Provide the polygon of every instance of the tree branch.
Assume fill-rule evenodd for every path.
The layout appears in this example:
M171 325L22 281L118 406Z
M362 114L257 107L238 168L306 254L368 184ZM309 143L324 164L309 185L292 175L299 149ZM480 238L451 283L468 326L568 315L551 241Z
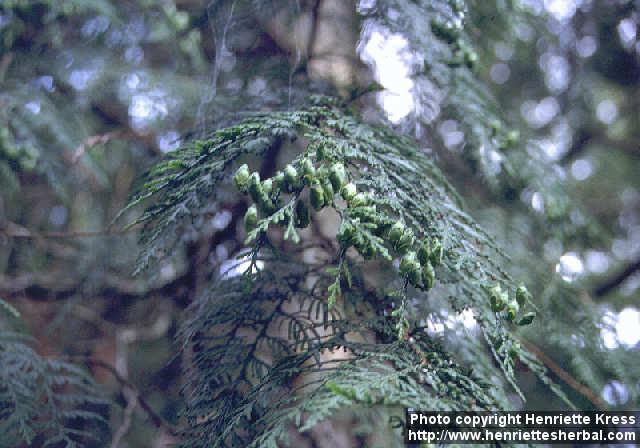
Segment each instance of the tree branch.
M75 361L80 362L107 370L111 373L121 386L125 387L132 391L135 400L142 410L147 414L154 425L158 428L162 428L169 432L172 435L178 435L178 431L155 412L152 408L146 401L144 397L134 384L125 378L110 364L100 359L88 356L72 356L67 358Z
M58 238L62 239L73 238L87 238L108 236L125 234L135 230L136 226L125 229L110 229L95 231L48 231L40 232L32 230L10 221L4 221L0 227L0 235L10 238L37 239L50 238Z
M599 395L583 384L581 383L559 365L541 349L532 343L524 340L521 340L524 346L530 351L535 354L538 359L548 368L569 386L593 404L598 409L603 410L608 408L605 402L601 399Z
M589 146L593 139L592 134L583 130L579 131L572 145L562 159L563 165L572 161Z
M627 266L621 271L613 277L606 280L599 285L595 287L593 291L593 295L597 297L601 297L605 296L615 290L619 286L628 278L640 270L640 258L635 261Z
M611 138L604 134L599 133L595 134L584 130L579 132L573 144L563 157L561 163L566 164L571 162L575 159L591 145L597 145L606 147L613 150L617 149L634 157L640 157L640 145L637 141L632 139L624 140L616 140Z

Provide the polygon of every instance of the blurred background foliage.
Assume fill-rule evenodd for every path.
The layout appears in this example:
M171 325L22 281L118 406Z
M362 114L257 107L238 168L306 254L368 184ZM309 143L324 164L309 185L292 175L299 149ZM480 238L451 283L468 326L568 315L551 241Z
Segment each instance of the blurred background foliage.
M237 196L225 192L196 214L177 237L183 243L155 269L135 277L130 276L138 254L136 229L125 231L113 220L151 165L186 140L202 136L247 110L268 110L303 103L310 93L336 93L349 98L367 120L386 124L416 139L454 184L477 220L504 246L512 260L507 270L530 286L541 312L537 323L521 333L525 345L536 353L579 407L638 408L640 393L640 151L639 119L640 47L637 35L640 5L633 0L532 0L450 1L446 14L434 6L428 17L413 13L412 1L364 0L355 3L326 0L146 1L54 1L4 0L0 6L0 297L8 310L0 322L3 329L31 333L31 345L43 357L78 359L115 399L115 405L101 411L109 423L97 446L165 446L175 439L170 428L180 425L180 360L174 357L173 339L183 310L199 290L229 264L242 242L237 226L245 205ZM529 407L562 406L523 366L519 374ZM449 320L433 322L436 333L449 334ZM424 28L431 27L440 42L424 41ZM129 222L136 216L133 210L122 219Z

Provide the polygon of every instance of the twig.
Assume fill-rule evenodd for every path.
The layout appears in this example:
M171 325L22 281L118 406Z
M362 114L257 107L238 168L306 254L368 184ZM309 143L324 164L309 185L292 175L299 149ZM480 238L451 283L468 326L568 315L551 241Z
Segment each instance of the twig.
M621 271L617 274L611 278L606 280L595 288L593 294L598 297L602 297L608 294L614 290L624 282L628 278L640 270L640 258L626 267Z
M559 365L538 347L532 343L524 340L520 340L528 350L532 352L553 372L569 386L588 400L597 408L603 410L608 407L604 401L596 393L576 379Z
M73 154L70 159L71 164L75 164L86 151L92 147L101 144L105 144L113 139L118 138L124 136L124 133L121 131L115 131L102 134L94 135L89 137L83 142L74 150Z
M640 146L637 141L630 139L614 139L600 132L590 132L584 130L578 133L573 144L563 157L560 163L566 164L571 162L592 145L605 147L609 150L619 150L637 158L640 153Z
M138 399L134 392L130 389L126 389L125 394L127 401L127 405L124 411L123 421L114 435L111 444L111 448L118 448L122 440L129 430L131 426L131 421L134 411L138 404Z
M315 0L315 2L311 8L311 29L309 33L309 38L307 43L306 54L307 60L311 60L313 47L315 45L317 37L317 33L319 17L319 12L321 4L321 0Z
M178 435L178 432L173 427L154 411L134 385L117 371L117 369L110 364L100 359L88 356L70 356L69 359L88 364L105 369L111 373L121 386L128 388L135 396L135 400L145 412L156 427L165 429L167 431L172 435Z
M14 54L12 52L8 52L3 55L2 59L0 59L0 81L1 83L4 79L5 75L13 59Z
M568 163L574 160L580 154L592 143L593 139L593 135L585 130L580 131L582 132L578 132L574 139L572 146L569 149L564 155L562 159L562 163Z
M47 238L59 238L63 239L70 238L88 238L115 235L121 235L135 230L136 226L131 227L124 229L110 229L95 231L49 231L41 232L30 230L16 223L9 221L5 221L5 225L0 227L0 234L10 238L38 239Z

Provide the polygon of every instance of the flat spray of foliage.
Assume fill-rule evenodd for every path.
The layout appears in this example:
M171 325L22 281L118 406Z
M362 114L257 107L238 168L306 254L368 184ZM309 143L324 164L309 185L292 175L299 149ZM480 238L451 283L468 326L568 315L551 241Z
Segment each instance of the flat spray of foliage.
M109 403L106 397L101 393L91 377L82 369L71 363L40 357L26 342L24 335L3 331L0 335L0 412L0 448L20 446L20 440L30 444L42 443L46 446L62 446L71 447L82 446L82 441L95 438L93 431L97 427L104 427L105 422L99 410Z
M412 142L386 129L362 123L334 100L314 97L312 105L301 110L255 114L233 126L215 131L211 138L184 146L155 167L131 206L151 198L151 204L136 223L145 222L143 267L154 255L171 251L169 226L198 207L228 181L244 155L261 155L273 146L299 140L305 149L282 170L265 181L242 165L234 178L239 190L248 192L255 203L245 217L249 250L239 256L251 261L243 276L224 276L195 299L181 333L185 351L191 355L185 388L191 437L186 446L277 446L278 440L286 440L290 424L304 430L339 412L352 415L371 428L399 421L406 407L448 410L510 409L506 396L510 389L519 393L514 375L514 361L519 358L550 385L543 368L512 336L514 323L527 324L533 315L517 311L515 285L501 267L506 257L462 209L459 199L428 156ZM465 337L473 357L463 365L456 361L458 355L429 334L428 309L436 300L457 313L470 309L481 330ZM298 229L309 225L311 209L334 209L341 223L327 261L301 263L299 244L309 251L315 242L301 240ZM367 263L379 263L392 276L381 286L368 285L362 274ZM281 230L287 244L272 244L269 237ZM503 380L496 385L494 365L499 365ZM529 299L521 294L522 312Z

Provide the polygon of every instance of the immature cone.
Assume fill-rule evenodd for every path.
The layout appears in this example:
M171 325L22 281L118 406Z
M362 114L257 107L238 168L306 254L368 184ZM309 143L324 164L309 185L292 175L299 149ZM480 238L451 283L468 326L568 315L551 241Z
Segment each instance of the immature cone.
M289 164L285 167L284 172L284 184L288 191L293 191L298 185L299 178L296 168Z
M296 218L296 227L303 228L307 227L310 221L310 217L309 210L307 206L303 200L299 200L296 204L295 212Z
M431 29L435 36L439 38L444 40L450 44L452 44L458 39L459 33L453 24L440 22L435 20L431 21Z
M367 240L361 244L357 247L358 252L366 259L370 259L375 255L375 251L370 241Z
M469 69L473 69L476 65L478 61L478 56L476 52L471 49L466 49L464 52L464 60L465 64Z
M422 265L424 265L430 262L430 259L431 247L428 241L423 241L423 242L417 252L418 259Z
M261 198L263 192L262 187L260 180L260 176L258 172L255 172L250 175L249 181L249 185L248 189L251 196L254 202L259 202Z
M244 224L246 232L250 232L255 229L258 222L258 217L257 208L255 205L251 205L247 210L244 217Z
M492 119L489 124L491 131L491 136L494 137L502 130L502 125L500 121L495 119Z
M348 203L354 199L354 198L357 194L357 189L354 183L348 183L343 187L341 191L341 195ZM333 182L332 185L333 187Z
M514 360L515 359L519 358L521 350L521 346L519 342L518 341L514 341L510 347L508 352L510 357L511 356Z
M236 172L234 176L234 182L238 190L243 193L247 192L249 185L249 180L250 174L249 169L247 164L242 164Z
M329 173L329 179L335 192L338 191L344 186L347 181L347 176L345 166L341 163L336 163L331 166Z
M374 221L373 221L376 225L375 229L373 229L373 233L377 236L382 237L389 234L388 233L392 225L380 215L376 213Z
M328 181L329 172L329 168L325 165L323 164L318 166L315 173L318 180L323 180L326 178Z
M506 313L506 319L510 321L514 320L519 310L519 306L517 302L515 301L511 301L507 304Z
M399 222L394 223L389 231L389 240L394 247L400 240L400 239L404 233L405 229L405 227L403 223L398 221Z
M419 263L415 252L409 252L402 257L400 264L400 273L402 277L406 277L413 286L418 286L421 280L420 264Z
M406 228L395 247L396 251L397 251L401 254L405 253L413 246L415 239L413 232L410 228Z
M520 285L516 290L516 300L520 306L524 306L529 299L531 298L530 294L527 289L524 285Z
M489 290L490 303L492 311L499 312L503 310L507 304L507 300L505 300L505 297L501 289L500 285L496 285Z
M323 208L325 204L324 191L320 183L316 181L310 188L310 201L311 205L315 210L319 210Z
M274 188L279 189L285 188L285 175L282 171L278 171L274 176L273 179Z
M443 255L443 248L440 242L439 241L435 241L432 246L432 248L430 254L430 260L433 266L439 266L442 261Z
M273 201L269 196L266 191L262 190L260 194L260 199L256 202L259 206L261 211L268 215L272 214L277 209Z
M321 145L317 147L316 152L316 156L317 160L323 160L327 155L327 149L322 145Z
M368 195L363 192L360 192L353 196L350 201L348 200L350 206L353 207L366 206L369 200L369 199Z
M506 134L504 142L504 146L507 148L511 147L517 144L520 138L520 134L518 130L511 130Z
M323 179L322 181L322 185L324 197L326 203L329 204L333 201L333 198L335 193L331 183L328 179Z
M375 205L368 205L360 207L353 211L353 216L359 218L361 222L371 222L375 221L376 217L376 210L377 210Z
M348 222L343 220L341 224L336 237L338 242L340 243L342 247L347 247L351 245L353 241L355 234L355 228Z
M315 179L316 175L316 171L311 160L305 157L301 162L301 169L304 183L310 186Z
M430 290L433 286L435 279L435 272L432 266L428 260L427 262L422 265L422 277L423 285L425 290Z
M269 195L272 193L273 189L273 183L272 179L266 179L266 180L262 182L262 188L263 192L267 195Z

